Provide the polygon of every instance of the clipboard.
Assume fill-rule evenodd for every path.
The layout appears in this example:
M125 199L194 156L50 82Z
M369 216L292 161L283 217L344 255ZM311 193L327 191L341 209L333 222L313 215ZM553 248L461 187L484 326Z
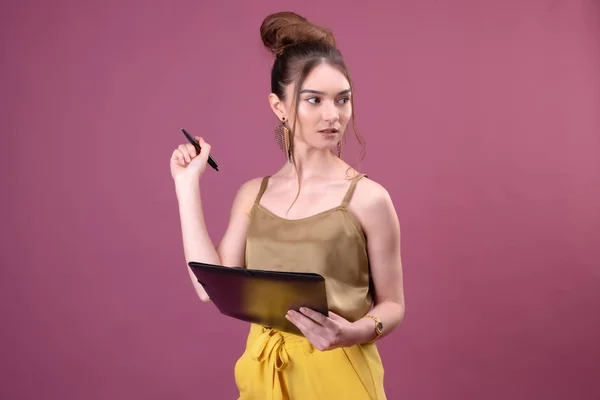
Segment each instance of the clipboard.
M291 309L298 311L301 306L309 308L328 316L328 308L324 276L314 273L287 272L249 269L238 267L228 267L197 262L189 262L188 264L198 281L203 287L221 314L240 320L257 324L270 328L276 328L286 332L303 335L297 327L285 318L287 311Z

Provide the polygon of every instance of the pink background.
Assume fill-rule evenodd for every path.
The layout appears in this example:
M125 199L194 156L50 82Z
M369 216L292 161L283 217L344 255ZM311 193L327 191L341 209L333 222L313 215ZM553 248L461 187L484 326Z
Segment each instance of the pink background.
M402 1L391 3L332 1L53 1L3 1L0 14L1 52L1 260L0 399L234 399L236 394L232 366L243 350L247 327L197 300L185 269L176 203L168 162L172 149L183 141L180 126L207 139L222 170L205 174L204 205L210 232L216 244L224 231L234 193L243 181L273 172L284 160L272 137L276 121L268 107L270 55L261 46L258 30L263 17L272 11L293 10L334 29L356 83L357 122L367 142L367 157L360 168L389 189L401 218L407 312L403 327L379 344L386 370L386 387L389 399L600 399L600 72L600 7L591 1Z

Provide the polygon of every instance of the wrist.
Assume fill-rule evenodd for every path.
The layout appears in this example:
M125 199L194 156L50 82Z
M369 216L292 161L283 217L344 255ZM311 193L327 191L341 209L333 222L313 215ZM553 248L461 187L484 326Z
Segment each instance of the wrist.
M372 320L374 322L374 326L375 336L369 343L371 343L378 339L383 333L383 324L381 320L378 316L370 314L368 314L363 318Z
M179 176L174 179L175 186L176 192L178 195L196 191L199 189L199 177L189 176Z
M369 318L363 317L353 322L355 329L355 337L354 344L363 344L371 342L376 336L375 326L375 322Z
M194 183L198 183L199 180L201 175L199 174L180 173L180 174L174 177L173 179L176 186L185 186L190 185Z

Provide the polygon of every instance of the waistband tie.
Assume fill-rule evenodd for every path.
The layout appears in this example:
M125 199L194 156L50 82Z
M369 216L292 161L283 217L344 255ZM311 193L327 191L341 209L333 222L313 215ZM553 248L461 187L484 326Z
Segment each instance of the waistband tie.
M263 328L263 332L258 336L252 348L251 354L254 360L261 362L268 360L272 360L276 370L279 371L283 370L289 363L289 356L284 345L284 336L279 331L267 328Z

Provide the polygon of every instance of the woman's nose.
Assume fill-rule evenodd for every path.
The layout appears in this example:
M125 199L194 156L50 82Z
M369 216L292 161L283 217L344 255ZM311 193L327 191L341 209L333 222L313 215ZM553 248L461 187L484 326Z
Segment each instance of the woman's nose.
M337 108L334 103L328 101L323 104L322 109L322 116L323 120L330 122L336 121L339 117L338 109Z

